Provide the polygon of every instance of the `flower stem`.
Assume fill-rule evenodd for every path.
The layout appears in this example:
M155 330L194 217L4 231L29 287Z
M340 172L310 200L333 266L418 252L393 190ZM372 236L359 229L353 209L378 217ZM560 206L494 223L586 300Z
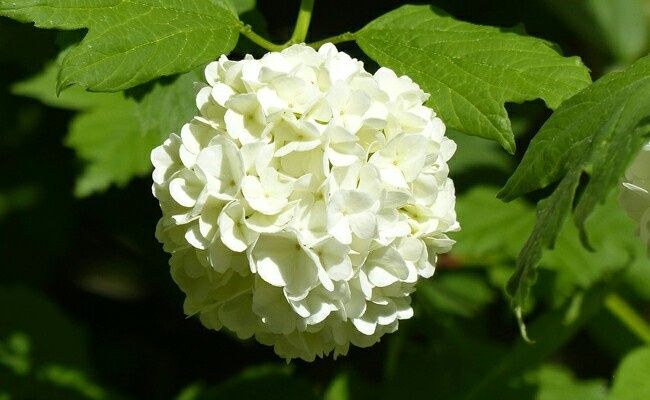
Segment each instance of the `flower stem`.
M330 43L335 44L344 42L355 41L355 34L351 32L346 32L341 34L311 43L307 44L312 47L317 49L321 46L326 43Z
M605 307L615 316L632 332L645 343L650 344L650 324L641 317L625 300L615 293L609 293L604 300Z
M314 4L314 0L301 0L300 8L292 36L289 40L285 45L287 45L304 42L307 36L308 31L310 23Z
M267 50L272 51L280 51L288 46L273 43L264 38L253 31L251 25L242 24L240 27L240 33L249 39L254 43Z
M278 44L271 42L253 31L250 25L241 23L239 30L241 34L249 39L254 43L267 50L272 51L280 51L294 44L303 43L306 39L311 19L312 12L315 0L302 0L295 27L291 37L286 43ZM355 40L355 34L351 32L347 32L311 43L306 44L317 49L325 43L330 43L334 44L351 41Z

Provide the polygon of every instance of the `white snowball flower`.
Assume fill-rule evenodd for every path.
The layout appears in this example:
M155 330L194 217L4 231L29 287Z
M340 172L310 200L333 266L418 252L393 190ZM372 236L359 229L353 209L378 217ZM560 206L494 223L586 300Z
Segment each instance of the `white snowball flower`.
M643 147L627 170L625 174L620 200L623 207L632 218L639 222L639 234L642 240L646 243L649 257L650 257L650 141L643 146Z
M448 251L453 242L445 234L460 229L456 219L454 185L448 177L447 162L455 150L455 143L444 136L445 126L423 102L429 97L416 84L384 67L373 75L365 71L362 63L327 43L317 51L305 45L295 45L257 60L249 56L239 62L222 57L205 68L206 85L197 94L198 115L152 152L154 195L159 199L163 215L155 233L171 256L171 275L187 296L184 306L187 315L198 315L204 326L215 329L227 328L241 338L253 337L273 347L280 357L312 360L317 356L347 354L350 344L366 347L378 342L383 334L396 331L399 321L413 316L410 296L419 278L432 276L438 253Z

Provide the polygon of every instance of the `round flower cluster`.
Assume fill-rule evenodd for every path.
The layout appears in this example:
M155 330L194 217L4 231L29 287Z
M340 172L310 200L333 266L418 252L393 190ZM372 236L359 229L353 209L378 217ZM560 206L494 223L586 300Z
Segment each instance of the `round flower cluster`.
M643 147L632 163L626 171L620 199L623 206L630 216L639 222L639 233L646 246L650 257L650 141L643 146Z
M376 343L383 334L396 331L399 320L411 318L410 296L419 277L431 277L438 254L449 250L453 242L445 234L457 229L454 185L448 177L447 162L455 151L455 143L444 136L446 126L423 103L428 97L416 83L383 67L373 75L365 71L362 63L327 43L317 51L305 45L295 45L280 52L268 53L258 60L248 56L239 62L222 57L205 68L206 83L197 94L198 116L183 126L180 135L173 134L152 152L154 191L163 212L156 235L170 254L172 277L186 294L185 313L199 316L204 326L215 329L227 328L242 339L254 336L260 343L272 345L280 357L312 360L317 356L346 354L350 344L366 347Z

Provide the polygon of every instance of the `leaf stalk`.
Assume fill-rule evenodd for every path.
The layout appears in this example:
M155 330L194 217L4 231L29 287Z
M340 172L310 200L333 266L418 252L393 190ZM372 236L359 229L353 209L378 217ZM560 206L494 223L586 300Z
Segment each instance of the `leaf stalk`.
M304 42L307 36L309 28L314 4L314 0L301 0L300 8L292 36L289 40L285 45L289 45Z
M622 323L641 340L646 344L650 344L650 324L641 317L625 300L615 293L609 293L604 300L605 307Z
M242 35L246 37L254 43L263 48L270 51L280 51L294 44L302 43L306 40L310 24L314 4L315 0L302 0L293 33L289 40L282 44L277 44L270 41L253 31L252 27L247 24L241 23L239 30ZM337 35L311 43L307 43L307 45L316 49L326 43L330 43L334 44L351 41L355 41L355 34L351 32L346 32L341 34Z

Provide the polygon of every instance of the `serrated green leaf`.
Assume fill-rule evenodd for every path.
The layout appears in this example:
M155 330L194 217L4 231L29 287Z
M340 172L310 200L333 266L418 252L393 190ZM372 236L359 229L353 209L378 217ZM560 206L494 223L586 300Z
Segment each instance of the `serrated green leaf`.
M228 0L20 0L0 0L0 14L24 22L33 22L37 27L53 29L88 29L88 33L81 42L66 54L62 63L57 86L60 90L77 83L93 91L117 91L132 87L157 77L189 71L233 49L237 42L240 23Z
M500 193L501 199L510 200L524 193L545 187L562 178L551 195L538 203L536 224L517 260L517 269L507 286L515 308L521 310L534 279L534 272L545 248L552 248L565 219L573 208L575 194L583 174L589 175L589 180L574 209L574 220L586 242L584 226L586 220L597 204L604 201L611 190L618 182L630 160L650 133L650 57L645 57L623 72L610 73L566 102L552 115L532 141L520 165Z
M619 366L614 376L614 380L610 395L610 400L637 400L650 398L650 345L636 349L625 357Z
M495 140L511 153L515 150L514 136L504 103L543 99L550 108L555 108L591 82L588 70L577 57L563 58L550 43L497 28L470 24L456 20L429 6L413 6L408 5L399 8L374 20L356 33L356 40L363 51L380 64L391 68L400 74L406 74L432 95L427 104L438 113L448 126L464 133Z
M538 385L538 389L535 400L607 400L607 387L605 380L590 380L584 381L576 379L571 372L571 371L563 367L555 365L543 365L534 375L534 379Z

